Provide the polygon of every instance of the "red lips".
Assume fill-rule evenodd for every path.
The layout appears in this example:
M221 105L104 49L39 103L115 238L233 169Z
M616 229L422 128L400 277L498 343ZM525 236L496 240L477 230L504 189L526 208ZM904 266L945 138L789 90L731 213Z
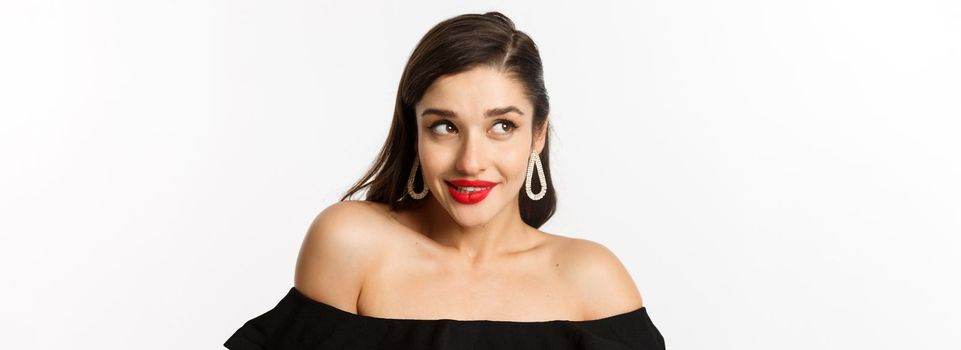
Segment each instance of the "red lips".
M495 182L480 180L456 179L454 180L450 180L449 182L456 186L461 187L488 187L492 186L496 184Z
M448 181L448 192L455 201L464 204L476 204L484 200L497 183L488 181L479 180L457 179ZM481 188L480 190L471 192L460 192L456 187L474 187Z

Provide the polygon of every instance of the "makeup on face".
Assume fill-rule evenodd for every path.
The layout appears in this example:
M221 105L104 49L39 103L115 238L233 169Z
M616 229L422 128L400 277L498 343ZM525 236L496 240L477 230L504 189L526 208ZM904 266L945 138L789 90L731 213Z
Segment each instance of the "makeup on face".
M475 204L480 202L485 199L490 192L498 183L483 180L453 179L444 182L447 184L448 190L454 200L463 204Z

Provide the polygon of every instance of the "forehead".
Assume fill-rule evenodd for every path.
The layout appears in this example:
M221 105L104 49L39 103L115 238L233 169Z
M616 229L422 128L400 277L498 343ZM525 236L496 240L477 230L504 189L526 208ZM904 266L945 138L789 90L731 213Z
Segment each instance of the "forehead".
M532 115L532 107L524 92L523 85L506 74L492 68L484 67L478 67L461 73L443 76L437 79L430 85L421 99L415 107L418 116L426 108L439 108L453 111L458 114L465 114L469 116L482 116L485 111L491 108L514 105L518 107L526 115Z

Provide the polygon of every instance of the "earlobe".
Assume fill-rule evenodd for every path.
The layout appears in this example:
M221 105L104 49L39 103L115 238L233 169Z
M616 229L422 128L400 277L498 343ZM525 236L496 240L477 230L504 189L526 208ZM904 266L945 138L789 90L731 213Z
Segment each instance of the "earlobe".
M539 155L543 150L549 125L549 118L544 121L543 126L535 136L534 149Z

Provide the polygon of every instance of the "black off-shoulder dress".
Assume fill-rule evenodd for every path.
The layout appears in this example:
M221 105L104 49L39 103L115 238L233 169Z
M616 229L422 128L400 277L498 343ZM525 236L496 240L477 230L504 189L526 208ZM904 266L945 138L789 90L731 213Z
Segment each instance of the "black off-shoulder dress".
M222 344L230 350L357 349L455 349L463 350L480 349L517 349L532 350L536 349L661 350L665 349L664 339L647 314L647 307L599 319L578 321L562 320L538 321L463 320L443 319L397 319L358 315L309 298L292 286L288 292L275 307L245 323Z

